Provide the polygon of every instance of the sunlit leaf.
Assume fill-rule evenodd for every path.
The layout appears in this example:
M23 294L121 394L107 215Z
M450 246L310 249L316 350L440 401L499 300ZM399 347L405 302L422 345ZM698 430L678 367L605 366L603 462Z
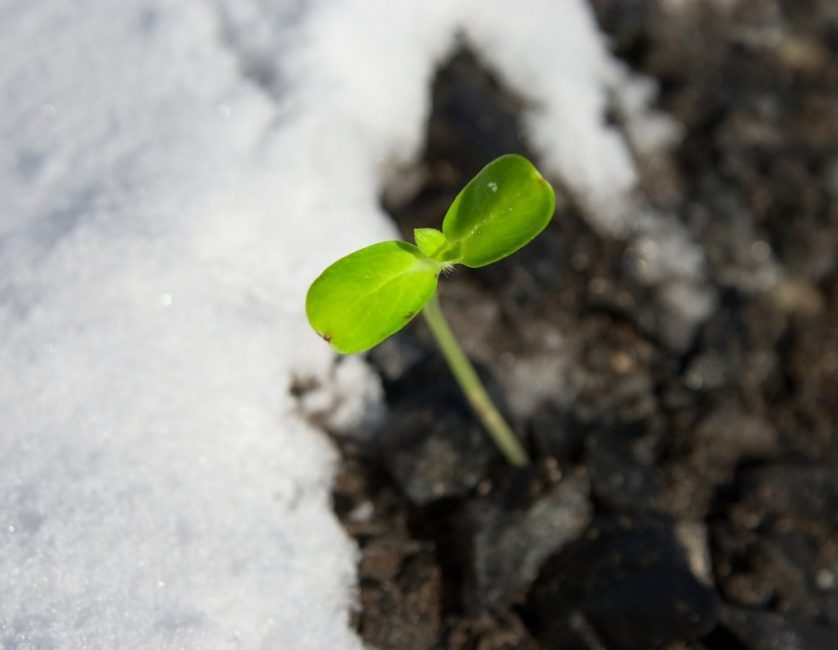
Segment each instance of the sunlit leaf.
M423 253L427 256L433 258L446 246L447 242L444 234L439 230L432 228L419 228L414 230L414 237L416 244Z
M440 266L423 255L417 247L403 242L387 241L359 250L339 260L327 268L310 287L306 299L306 313L312 327L339 352L346 354L361 352L373 347L399 330L417 315L435 292Z
M458 195L445 216L442 230L450 246L449 260L471 267L481 267L508 256L529 242L546 227L554 213L555 199L553 190L529 161L518 155L511 154L500 157L485 167Z

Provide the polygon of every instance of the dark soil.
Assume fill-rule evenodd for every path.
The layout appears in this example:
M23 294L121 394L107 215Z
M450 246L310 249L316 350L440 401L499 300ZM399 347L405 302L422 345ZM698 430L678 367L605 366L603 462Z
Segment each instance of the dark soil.
M684 125L684 138L664 160L638 160L643 179L641 203L676 215L706 256L706 280L716 307L696 325L663 337L657 290L626 269L632 263L632 242L594 232L559 180L558 216L538 240L503 262L480 271L458 270L440 283L443 308L536 462L527 470L506 466L473 418L420 321L369 355L384 381L389 414L372 444L340 439L345 461L334 488L335 510L361 548L358 629L365 641L381 650L429 648L607 650L833 650L838 649L838 147L838 13L834 0L765 0L676 4L641 0L596 0L596 11L618 57L660 83L659 108ZM489 160L513 150L537 160L522 138L519 121L527 100L510 95L465 47L436 75L425 156L388 191L384 204L408 240L416 226L437 226L456 192Z

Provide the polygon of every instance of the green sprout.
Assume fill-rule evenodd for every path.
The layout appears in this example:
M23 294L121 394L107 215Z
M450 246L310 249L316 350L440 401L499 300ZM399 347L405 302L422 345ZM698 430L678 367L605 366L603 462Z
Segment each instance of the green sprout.
M475 370L458 343L442 313L436 293L439 274L457 264L473 268L483 267L510 255L534 239L547 225L554 214L555 200L553 189L528 160L518 155L510 154L496 159L479 172L456 197L443 220L442 229L422 228L414 230L416 246L400 241L386 241L358 250L333 263L310 286L306 299L306 315L313 329L339 353L352 354L368 350L400 330L421 311L445 358L471 406L506 458L514 466L528 463L526 452L488 395Z

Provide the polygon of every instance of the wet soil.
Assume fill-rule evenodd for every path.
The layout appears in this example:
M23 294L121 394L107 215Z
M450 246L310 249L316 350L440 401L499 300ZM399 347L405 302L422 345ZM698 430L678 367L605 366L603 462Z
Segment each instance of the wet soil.
M360 547L358 633L374 648L651 650L835 650L838 646L838 133L838 12L831 0L674 3L643 0L595 0L597 14L615 52L631 69L657 80L661 90L656 108L683 124L683 138L663 155L637 159L642 181L638 205L667 213L685 228L704 259L704 280L714 307L695 321L666 318L661 289L633 271L636 241L599 234L558 179L557 217L540 238L507 260L485 269L457 271L440 282L443 309L535 461L527 470L507 467L473 418L420 321L373 351L369 358L384 383L388 413L372 439L337 438L345 460L334 487L334 508ZM528 100L512 95L464 45L436 76L424 158L395 178L382 201L408 240L414 227L436 226L456 193L488 160L513 150L538 160L524 140L520 121Z

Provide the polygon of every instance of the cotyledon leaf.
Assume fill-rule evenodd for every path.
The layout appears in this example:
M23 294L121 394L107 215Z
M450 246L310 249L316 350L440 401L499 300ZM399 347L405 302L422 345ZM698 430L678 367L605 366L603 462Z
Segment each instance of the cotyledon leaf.
M456 197L444 218L442 230L450 246L449 260L471 267L481 267L508 256L528 243L544 229L552 217L555 209L555 196L552 188L527 159L510 153L490 163L477 174Z
M352 354L370 349L402 328L418 314L435 292L441 265L425 256L417 247L404 242L388 241L369 246L341 258L326 269L312 284L306 296L306 312L309 322L318 334L330 343L335 350L344 354Z

